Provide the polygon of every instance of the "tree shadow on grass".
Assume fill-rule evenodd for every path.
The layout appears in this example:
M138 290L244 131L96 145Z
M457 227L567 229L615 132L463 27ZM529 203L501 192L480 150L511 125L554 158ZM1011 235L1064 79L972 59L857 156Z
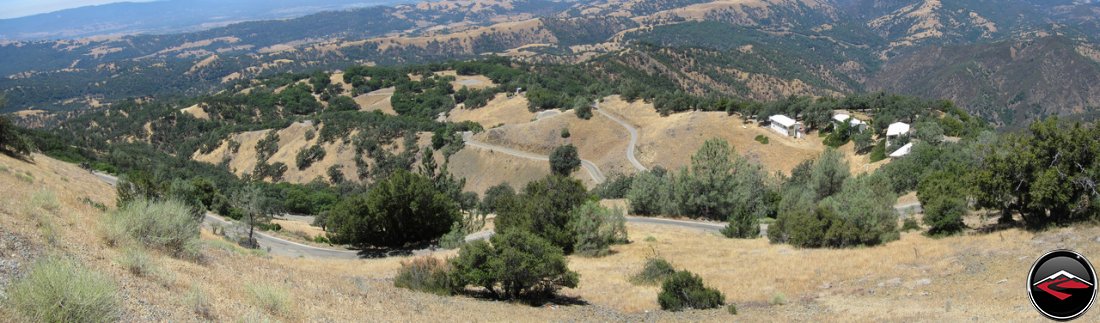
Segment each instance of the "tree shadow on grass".
M370 246L358 246L358 254L359 258L367 259L392 257L399 256L408 256L416 254L419 251L432 251L436 250L433 243L429 242L423 242L412 244L399 248L394 248Z
M491 293L482 288L468 289L458 294L481 300L492 301L501 301L526 305L534 307L541 307L550 305L559 306L584 306L591 304L580 297L555 294L551 295L543 295L523 297L514 299L503 298L496 294Z

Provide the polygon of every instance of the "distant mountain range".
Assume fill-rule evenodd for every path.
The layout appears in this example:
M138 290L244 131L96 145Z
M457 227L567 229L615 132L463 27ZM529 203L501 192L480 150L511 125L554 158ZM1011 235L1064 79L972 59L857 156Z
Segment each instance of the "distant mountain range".
M0 20L0 41L77 38L106 35L121 35L141 33L169 33L202 30L245 21L292 18L323 11L402 3L410 0L316 0L306 1L284 0L164 0L149 2L123 2L75 8L23 17Z
M228 85L275 73L345 68L354 64L394 65L499 55L527 61L568 64L616 64L672 82L688 93L730 95L767 101L791 95L831 95L883 91L949 100L1001 126L1017 126L1045 116L1058 115L1093 120L1100 116L1100 0L620 0L570 1L531 0L447 0L319 13L286 20L244 22L195 32L72 40L11 42L0 48L0 92L8 98L8 109L77 109L129 98L199 95L225 89ZM265 7L291 8L291 1L269 1ZM248 7L199 2L227 11ZM355 2L328 0L334 6Z

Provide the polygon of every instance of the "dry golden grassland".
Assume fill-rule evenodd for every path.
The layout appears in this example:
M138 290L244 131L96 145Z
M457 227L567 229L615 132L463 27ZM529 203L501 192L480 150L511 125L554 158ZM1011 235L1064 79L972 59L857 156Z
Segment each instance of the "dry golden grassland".
M464 190L476 192L481 196L490 187L507 182L514 188L521 189L529 182L540 179L550 174L549 162L540 161L512 156L497 152L470 147L466 147L450 157L449 172L458 178L463 178L467 181Z
M454 122L469 121L477 122L486 128L493 128L502 125L507 125L525 123L529 122L535 118L535 114L527 110L528 101L524 96L520 95L509 96L503 93L498 94L483 107L475 109L455 109L449 112L449 120Z
M589 121L576 117L574 111L570 110L562 113L526 123L502 126L477 134L474 138L480 141L538 154L549 155L556 147L567 144L571 144L577 147L580 158L591 161L597 165L604 174L619 173L633 173L634 169L629 164L625 156L626 147L629 142L629 134L625 128L611 120L595 114ZM561 138L561 129L569 129L570 138Z
M398 115L392 106L391 99L396 88L389 87L362 94L353 98L355 102L359 105L361 111L380 111L386 114L393 115Z

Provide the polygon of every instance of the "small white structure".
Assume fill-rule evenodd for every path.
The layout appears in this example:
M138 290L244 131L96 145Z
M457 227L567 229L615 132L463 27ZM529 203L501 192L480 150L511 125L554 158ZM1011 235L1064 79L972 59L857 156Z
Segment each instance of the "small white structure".
M886 136L886 140L887 146L891 146L891 138L897 139L895 138L902 136L908 136L910 131L910 125L905 123L899 122L888 125Z
M797 138L801 138L803 134L802 131L802 124L795 120L784 115L774 115L769 117L770 127L773 131L786 136Z
M844 122L848 122L851 129L855 129L857 133L858 132L863 132L867 128L868 124L865 122L847 114L838 114L833 117L835 127Z
M894 158L899 158L907 155L912 152L911 151L913 146L913 143L909 143L901 147L889 155L889 157Z

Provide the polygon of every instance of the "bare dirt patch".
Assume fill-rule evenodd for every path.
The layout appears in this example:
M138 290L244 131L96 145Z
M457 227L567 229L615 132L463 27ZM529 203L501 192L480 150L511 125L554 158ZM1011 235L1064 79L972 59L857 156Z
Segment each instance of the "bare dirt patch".
M456 79L450 83L455 91L467 86L468 89L476 89L478 90L498 86L494 82L487 77L482 75L459 75L453 70L449 70L445 71L439 71L434 73L435 75L444 76L452 76Z
M396 111L392 108L391 99L396 88L390 87L381 89L360 95L353 98L356 103L360 106L360 111L381 111L386 114L397 115Z
M626 146L629 142L629 133L617 123L601 116L594 116L589 120L579 119L571 110L554 116L543 118L537 121L520 124L508 125L488 130L474 136L477 140L524 151L547 155L560 145L571 144L577 147L580 158L591 161L597 165L604 174L619 173L633 173L634 169L627 161L625 154ZM561 138L562 129L569 129L570 138Z
M189 107L181 109L180 112L189 114L198 119L209 120L210 118L209 114L205 111L203 107L198 104L196 104Z
M482 195L490 187L503 183L508 183L514 188L521 189L529 182L537 180L550 174L548 162L516 157L501 153L471 147L467 147L450 156L449 172L457 177L466 179L465 191L472 191Z
M528 110L528 100L523 96L516 95L510 96L503 94L498 94L483 107L475 109L461 109L457 108L450 111L448 119L455 122L468 121L474 121L486 128L491 128L503 125L517 124L529 122L535 118L535 114Z

